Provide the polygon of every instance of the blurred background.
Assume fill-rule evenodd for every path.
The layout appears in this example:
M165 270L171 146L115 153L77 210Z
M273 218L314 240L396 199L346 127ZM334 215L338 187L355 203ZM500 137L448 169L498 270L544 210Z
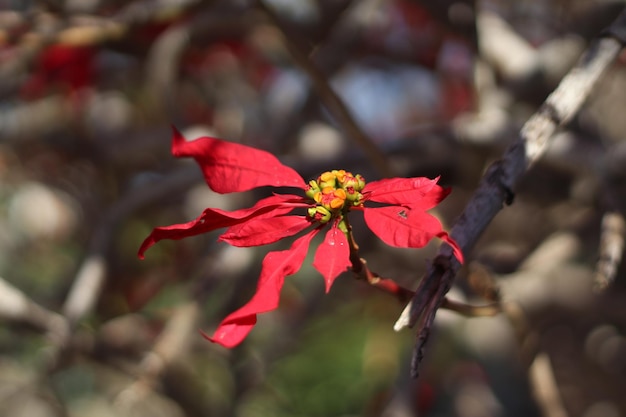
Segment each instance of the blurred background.
M307 259L301 271L287 280L279 310L265 315L244 343L231 351L205 341L197 329L211 333L223 318L248 300L255 288L263 255L286 245L242 249L216 243L217 233L154 246L140 262L136 250L153 227L193 220L205 207L244 208L272 192L266 189L234 195L219 195L209 190L192 160L176 160L170 153L170 125L176 125L189 139L208 134L268 150L309 179L328 169L346 169L372 180L392 176L437 176L454 191L435 213L449 229L471 196L488 164L496 160L597 34L616 18L626 3L606 0L438 0L133 0L0 0L0 415L9 417L374 416L548 416L615 417L626 414L626 285L624 266L618 266L613 284L600 294L592 292L594 272L601 253L601 232L613 223L622 228L626 201L626 54L613 63L576 119L554 138L545 157L522 179L513 204L502 209L467 259L449 298L480 305L498 286L506 311L494 317L469 318L440 309L417 381L409 378L409 364L415 336L410 329L397 333L391 328L405 305L345 273L325 296L323 281ZM356 218L355 235L370 269L414 290L438 245L417 251L385 247Z

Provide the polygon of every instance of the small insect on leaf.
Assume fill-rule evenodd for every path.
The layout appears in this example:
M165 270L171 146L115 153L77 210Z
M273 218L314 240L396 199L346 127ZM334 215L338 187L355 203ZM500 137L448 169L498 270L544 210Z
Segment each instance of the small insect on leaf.
M407 214L406 210L403 209L401 210L396 214L401 218L404 219L407 219Z

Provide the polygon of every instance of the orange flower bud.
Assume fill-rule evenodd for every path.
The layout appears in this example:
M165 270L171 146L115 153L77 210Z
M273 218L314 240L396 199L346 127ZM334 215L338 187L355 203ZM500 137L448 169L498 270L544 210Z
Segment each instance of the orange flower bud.
M329 171L327 171L320 175L318 179L319 187L322 189L329 187L335 188L337 184L336 183L336 177L334 173Z

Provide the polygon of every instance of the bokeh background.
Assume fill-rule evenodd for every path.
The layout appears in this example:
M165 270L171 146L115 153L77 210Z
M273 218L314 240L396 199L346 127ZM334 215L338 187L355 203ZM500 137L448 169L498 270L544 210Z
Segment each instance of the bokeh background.
M243 249L216 243L216 234L155 245L140 262L136 249L154 226L191 221L206 207L242 208L272 191L266 189L235 195L218 195L207 188L195 163L170 156L170 125L176 125L189 139L208 134L268 150L309 179L328 169L346 169L372 180L388 176L437 176L454 191L435 213L448 228L471 196L487 166L496 159L597 34L619 14L625 2L602 0L436 1L400 0L132 0L0 1L0 415L9 417L372 416L547 416L616 417L626 414L626 289L623 266L619 266L614 283L600 295L592 291L604 214L626 211L626 56L611 65L578 117L555 137L545 157L523 178L512 205L502 209L468 257L449 298L484 305L480 282L498 286L507 312L493 317L469 318L441 309L417 381L408 376L414 335L409 329L397 333L391 328L405 305L345 273L325 296L322 280L306 260L301 271L287 280L279 310L265 315L242 346L229 350L204 341L197 329L211 332L226 315L247 301L254 291L263 255L284 245ZM355 218L355 235L372 270L413 290L437 250L436 243L420 251L385 247Z

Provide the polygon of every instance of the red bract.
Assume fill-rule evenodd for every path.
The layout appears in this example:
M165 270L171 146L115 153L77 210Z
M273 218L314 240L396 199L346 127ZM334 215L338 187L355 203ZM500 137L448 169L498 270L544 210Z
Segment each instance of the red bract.
M95 58L95 51L93 47L59 44L52 44L44 49L37 59L35 71L22 88L22 93L25 98L31 99L40 97L51 89L59 89L64 93L73 93L93 85L95 80L94 62Z
M281 164L276 157L269 153L243 145L207 137L189 142L174 128L172 150L173 155L177 157L193 157L202 169L206 181L210 188L219 193L227 193L245 191L262 186L289 187L305 188L305 182L294 170Z
M323 241L316 249L313 265L324 277L327 293L336 278L350 267L350 246L348 212L363 211L366 224L382 240L391 246L411 248L421 248L436 236L452 246L455 256L462 262L462 251L443 229L439 220L424 211L434 207L449 194L449 190L436 185L438 179L416 178L395 178L365 183L363 177L341 170L325 172L307 184L294 170L280 163L276 157L264 151L210 137L203 137L189 142L174 128L171 152L176 156L193 157L199 164L209 187L220 193L243 191L262 186L291 187L302 189L305 195L277 194L259 201L253 207L230 212L218 209L208 208L196 219L191 222L155 228L141 245L138 255L142 259L146 250L161 239L180 239L227 227L219 240L241 247L265 245L304 232L287 250L269 252L263 261L261 274L256 293L248 303L224 319L212 336L204 335L208 339L227 347L237 346L255 326L258 314L276 309L279 304L279 296L286 276L295 274L300 268L313 238L322 228L328 228ZM297 208L306 208L306 216L289 214ZM369 201L377 203L379 207L366 207Z

